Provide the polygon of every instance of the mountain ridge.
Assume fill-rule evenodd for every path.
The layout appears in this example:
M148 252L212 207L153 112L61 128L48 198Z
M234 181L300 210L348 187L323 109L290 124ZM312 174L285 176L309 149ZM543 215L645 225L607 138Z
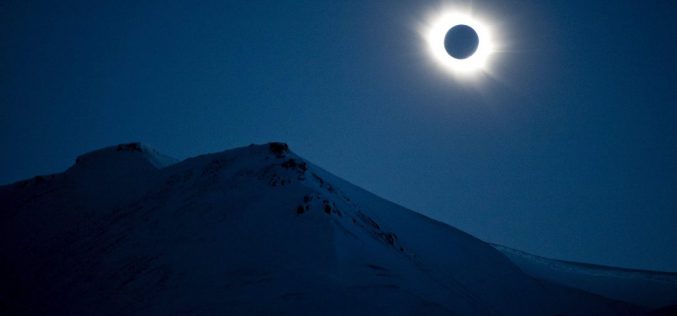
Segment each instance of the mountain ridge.
M0 242L0 250L13 255L0 260L2 272L13 276L13 281L0 286L0 292L14 299L0 303L0 307L23 314L58 313L78 314L105 313L137 314L198 313L267 314L274 311L283 314L313 313L332 314L461 314L465 315L586 314L632 315L642 308L531 278L488 244L464 232L380 198L337 177L294 154L285 143L270 143L220 151L153 168L130 166L131 172L119 169L118 162L104 157L127 157L118 152L138 154L146 145L115 147L93 152L102 158L82 169L76 166L37 183L20 182L0 188L0 203L7 206L0 218L4 238Z

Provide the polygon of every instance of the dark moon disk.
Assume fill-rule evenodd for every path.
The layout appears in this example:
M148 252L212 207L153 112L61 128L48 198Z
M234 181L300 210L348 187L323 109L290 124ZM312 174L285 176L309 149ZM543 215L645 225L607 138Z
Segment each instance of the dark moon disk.
M444 45L448 54L454 58L459 59L465 59L473 55L476 51L479 45L479 38L475 30L469 26L465 25L456 25L449 30L445 36Z

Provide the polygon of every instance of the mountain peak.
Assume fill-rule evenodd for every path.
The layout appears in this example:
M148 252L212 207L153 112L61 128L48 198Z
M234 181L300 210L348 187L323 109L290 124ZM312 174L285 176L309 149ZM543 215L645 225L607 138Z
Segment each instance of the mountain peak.
M289 152L289 147L286 143L278 142L271 142L267 144L271 152L275 154L281 155L286 153Z
M92 165L97 165L113 163L114 161L125 160L131 160L140 159L149 163L156 168L163 168L179 161L178 160L163 154L156 150L140 142L132 142L106 147L86 153L77 157L76 162L76 166L86 167Z
M334 315L357 314L493 315L556 314L637 314L640 308L538 280L526 275L493 247L459 230L382 199L318 167L290 151L286 143L271 142L202 155L176 162L143 144L133 143L107 147L79 156L74 167L45 185L0 187L0 232L0 250L4 255L0 273L11 277L8 282L0 282L0 293L19 293L5 303L11 314L99 314L103 311L113 314L172 314L183 313L249 315L254 314L319 314Z

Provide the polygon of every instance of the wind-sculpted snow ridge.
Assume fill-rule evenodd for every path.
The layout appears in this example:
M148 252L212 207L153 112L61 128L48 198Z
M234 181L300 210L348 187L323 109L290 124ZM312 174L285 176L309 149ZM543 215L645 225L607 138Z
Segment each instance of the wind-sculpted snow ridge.
M677 273L618 268L598 265L558 260L541 257L499 245L492 245L503 253L526 273L537 278L583 290L607 297L653 308L658 308L671 305L677 305Z
M0 283L0 314L106 315L226 314L231 315L300 315L636 315L644 311L638 307L536 279L525 274L493 247L463 232L382 199L327 172L289 151L285 143L268 143L199 156L176 163L140 144L115 146L81 156L73 167L60 174L0 187L0 233L0 272L7 279Z
M112 163L131 157L139 158L157 168L162 168L178 162L177 160L161 153L156 150L138 142L136 143L121 144L108 147L94 151L88 153L80 156L76 160L76 164L79 165L95 164L99 167L107 162Z

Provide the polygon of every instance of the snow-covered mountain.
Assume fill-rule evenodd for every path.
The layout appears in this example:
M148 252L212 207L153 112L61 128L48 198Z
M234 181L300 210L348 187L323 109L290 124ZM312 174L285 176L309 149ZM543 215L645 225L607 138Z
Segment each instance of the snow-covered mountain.
M275 314L364 315L635 315L644 312L643 308L534 278L526 274L492 246L461 231L380 198L321 169L289 151L286 144L274 143L244 147L192 158L178 162L140 144L117 145L80 156L72 167L60 174L39 177L0 187L0 274L0 314L75 315Z
M677 306L677 273L651 271L619 268L551 259L538 256L514 249L499 245L492 245L503 253L527 274L540 279L575 288L607 297L649 307L656 308L672 305Z

